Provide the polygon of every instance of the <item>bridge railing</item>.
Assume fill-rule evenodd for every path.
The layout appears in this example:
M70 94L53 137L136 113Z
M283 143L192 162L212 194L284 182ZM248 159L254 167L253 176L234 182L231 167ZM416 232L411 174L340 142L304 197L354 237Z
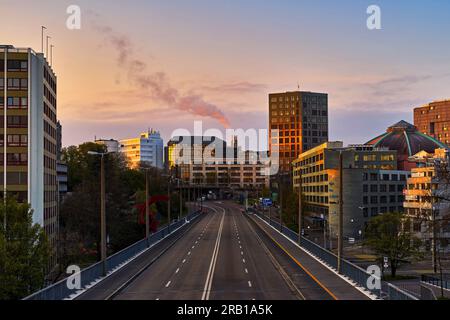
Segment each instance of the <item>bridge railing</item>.
M172 223L168 229L168 225L157 232L150 235L148 239L143 239L116 253L107 258L106 265L107 274L122 265L128 262L133 258L161 240L165 238L174 232L199 216L201 212L195 212L178 221ZM37 292L23 299L26 300L62 300L67 299L81 289L70 289L68 285L68 277L56 283ZM103 277L103 266L102 262L98 262L80 271L79 278L81 283L80 288L86 289L95 282ZM75 278L76 274L71 276Z
M445 289L450 290L450 275L447 274L442 276L442 282L439 275L434 276L432 275L422 275L421 277L421 281L438 287L442 287L441 286Z
M342 258L342 264L341 273L353 281L359 286L369 291L378 297L388 300L418 300L415 297L395 286L389 283L381 281L381 289L374 289L368 288L368 279L380 280L375 276L360 267ZM309 240L302 236L301 246L317 258L323 261L331 267L337 270L338 262L338 257L332 252ZM279 222L268 218L267 216L256 210L250 210L255 213L262 219L272 226L281 233L285 235L294 242L298 243L299 237L298 233L285 226L281 226Z

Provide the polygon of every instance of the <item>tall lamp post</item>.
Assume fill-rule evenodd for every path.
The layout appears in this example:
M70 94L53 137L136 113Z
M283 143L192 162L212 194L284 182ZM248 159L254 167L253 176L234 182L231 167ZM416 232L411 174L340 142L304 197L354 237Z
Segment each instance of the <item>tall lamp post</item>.
M106 243L106 206L105 183L105 175L104 162L104 158L107 153L103 153L91 151L87 154L101 157L101 207L100 218L101 240L101 257L103 277L106 275L106 260L107 256Z
M150 212L149 203L149 170L148 167L145 171L146 179L146 188L145 201L146 205L145 210L145 231L147 242L147 246L149 246L149 241L148 241L150 233L149 228L149 216Z

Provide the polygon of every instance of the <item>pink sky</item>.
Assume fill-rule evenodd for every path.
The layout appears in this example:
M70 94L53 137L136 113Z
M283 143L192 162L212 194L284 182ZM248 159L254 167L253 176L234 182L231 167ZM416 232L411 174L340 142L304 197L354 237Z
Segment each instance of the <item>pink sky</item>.
M296 90L299 82L302 90L329 93L330 139L343 140L347 143L361 143L382 132L389 125L402 119L412 121L411 108L433 100L450 97L448 90L450 75L448 42L437 52L431 49L440 39L441 26L413 29L394 24L397 7L385 8L386 23L382 31L370 32L365 27L365 8L360 3L335 10L355 13L344 19L338 19L333 12L320 9L327 6L308 2L292 5L299 11L298 20L292 19L290 10L271 2L255 10L239 3L215 4L189 2L189 6L182 3L173 4L138 1L123 2L113 1L78 1L82 11L82 30L72 31L65 28L66 8L73 1L30 1L20 2L1 0L0 43L40 50L40 26L45 24L55 46L54 68L58 76L58 116L63 125L63 145L77 144L97 137L120 139L135 136L148 128L160 129L166 139L177 128L192 129L194 120L204 120L204 126L222 128L227 121L232 128L267 128L267 94L271 92ZM323 22L309 17L319 14ZM26 23L17 28L18 18Z

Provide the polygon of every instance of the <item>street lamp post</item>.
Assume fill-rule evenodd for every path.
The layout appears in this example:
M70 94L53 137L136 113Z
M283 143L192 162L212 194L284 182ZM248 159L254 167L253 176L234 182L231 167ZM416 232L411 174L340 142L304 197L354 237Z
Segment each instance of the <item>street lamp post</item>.
M338 263L337 268L338 273L342 272L343 245L343 154L342 150L340 151L339 152L339 206L338 229Z
M104 162L104 158L107 153L103 153L91 151L89 151L88 154L102 157L101 158L101 209L100 218L101 240L101 257L103 277L106 275L106 260L107 256L106 243L106 205L105 182L105 175Z
M146 208L145 215L145 229L147 242L147 246L149 246L149 240L148 242L149 236L149 215L150 211L149 206L149 173L147 168L146 171L146 190L145 199L146 205L145 210Z

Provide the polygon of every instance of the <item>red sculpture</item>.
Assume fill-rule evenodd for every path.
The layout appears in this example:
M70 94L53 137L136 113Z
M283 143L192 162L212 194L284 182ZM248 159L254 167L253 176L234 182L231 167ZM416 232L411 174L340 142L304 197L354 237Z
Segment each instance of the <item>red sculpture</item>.
M152 211L151 209L151 205L152 205L158 202L163 202L161 201L167 202L170 198L166 195L156 195L158 196L153 196L149 198L148 203L149 208L150 206L149 214L149 228L150 232L156 232L158 228L159 224L159 222L156 218L156 212ZM139 219L138 223L142 225L145 225L145 219L146 205L147 204L143 203L141 204L137 204L135 207L138 209L139 213Z

